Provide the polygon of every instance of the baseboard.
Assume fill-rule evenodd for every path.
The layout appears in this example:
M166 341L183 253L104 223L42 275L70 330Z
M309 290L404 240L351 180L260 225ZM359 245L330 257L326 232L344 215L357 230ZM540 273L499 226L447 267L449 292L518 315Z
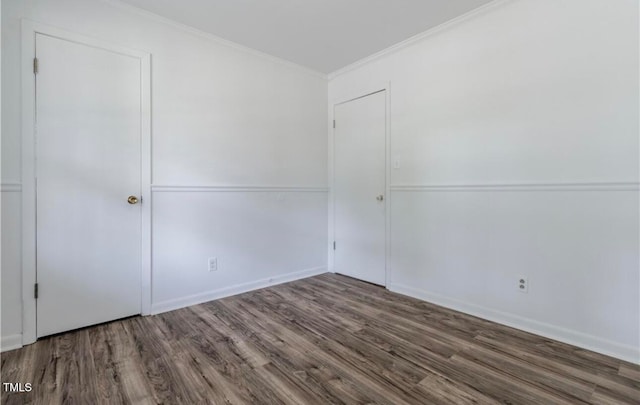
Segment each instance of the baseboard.
M21 348L22 346L22 334L17 334L13 335L3 336L0 339L0 352L4 352Z
M580 332L533 320L509 313L491 309L459 300L446 297L437 294L398 284L391 283L387 286L390 291L405 295L491 321L568 344L637 364L640 364L640 348L618 343Z
M323 266L275 276L259 280L223 288L167 301L152 304L151 314L157 314L195 305L214 300L239 294L271 286L301 279L306 278L325 273L327 272L327 267Z

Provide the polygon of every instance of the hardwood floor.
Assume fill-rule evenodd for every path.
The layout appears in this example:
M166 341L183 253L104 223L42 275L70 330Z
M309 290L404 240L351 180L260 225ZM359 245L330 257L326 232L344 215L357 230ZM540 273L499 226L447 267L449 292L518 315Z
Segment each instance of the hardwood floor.
M562 404L567 403L640 404L640 366L489 322L390 292L384 289L338 275L326 274L155 316L131 318L43 339L33 345L1 354L2 382L32 383L33 389L30 393L2 393L2 404L123 404L128 403L157 404L338 404L342 403L417 404Z

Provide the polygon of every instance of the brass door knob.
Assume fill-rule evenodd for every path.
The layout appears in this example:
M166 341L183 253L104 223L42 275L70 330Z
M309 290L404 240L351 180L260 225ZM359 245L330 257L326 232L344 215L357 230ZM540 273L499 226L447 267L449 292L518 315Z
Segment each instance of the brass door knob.
M129 204L137 204L139 200L138 199L137 197L132 195L133 196L129 196L127 200Z

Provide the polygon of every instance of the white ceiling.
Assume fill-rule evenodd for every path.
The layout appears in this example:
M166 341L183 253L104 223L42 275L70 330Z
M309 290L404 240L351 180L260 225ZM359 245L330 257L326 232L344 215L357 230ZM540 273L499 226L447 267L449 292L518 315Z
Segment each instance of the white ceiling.
M454 18L487 3L492 0L179 0L120 0L126 3L217 36L324 73L329 73Z

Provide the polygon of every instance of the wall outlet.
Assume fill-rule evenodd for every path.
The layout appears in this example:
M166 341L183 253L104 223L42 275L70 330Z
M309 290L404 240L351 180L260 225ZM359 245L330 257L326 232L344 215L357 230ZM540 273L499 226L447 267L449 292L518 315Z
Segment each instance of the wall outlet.
M218 269L217 257L212 257L208 259L208 268L209 272L217 271Z
M529 284L528 279L526 276L519 276L518 279L518 291L522 292L523 293L528 293L528 288Z

